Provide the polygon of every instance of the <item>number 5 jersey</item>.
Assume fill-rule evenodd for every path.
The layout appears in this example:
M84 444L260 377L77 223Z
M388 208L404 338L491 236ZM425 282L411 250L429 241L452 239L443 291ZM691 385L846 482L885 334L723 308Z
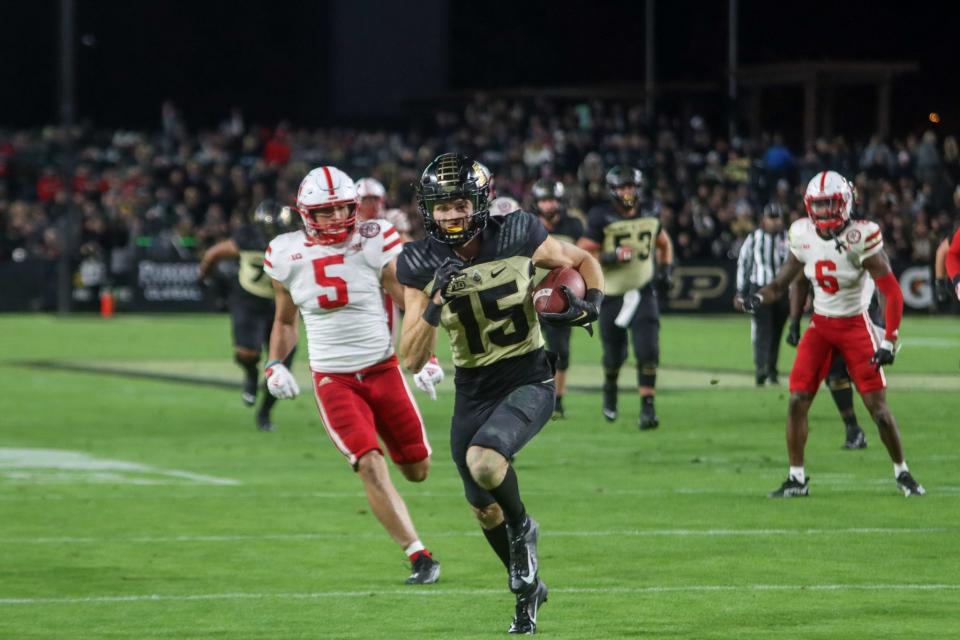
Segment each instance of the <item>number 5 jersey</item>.
M332 245L315 243L302 231L281 234L271 241L264 258L264 271L288 290L299 309L306 328L310 365L313 372L350 373L375 365L393 355L394 351L384 306L381 279L382 269L401 252L403 246L398 231L389 223L382 220L359 223L351 239L345 243Z
M792 223L788 237L790 251L804 266L804 274L814 286L814 313L829 317L847 317L859 315L868 309L875 287L874 281L862 266L862 261L880 252L883 247L881 231L874 221L852 221L834 238L825 240L818 235L814 224L807 216Z

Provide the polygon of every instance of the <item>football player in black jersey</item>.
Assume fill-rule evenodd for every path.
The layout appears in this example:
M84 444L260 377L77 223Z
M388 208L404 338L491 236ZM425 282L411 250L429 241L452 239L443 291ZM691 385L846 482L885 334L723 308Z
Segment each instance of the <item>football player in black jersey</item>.
M201 280L208 278L213 268L222 259L239 258L238 276L231 290L229 306L231 313L235 360L245 372L241 398L246 405L253 406L256 402L258 386L258 364L263 346L269 344L274 315L274 295L272 281L263 271L263 256L269 243L275 236L296 229L296 214L287 207L281 207L271 198L260 203L253 216L252 222L239 227L230 238L218 243L205 252L198 267ZM255 421L258 428L264 431L273 431L275 427L271 418L271 411L276 399L263 386L263 400L255 415ZM285 363L290 368L293 356L292 351Z
M544 350L539 321L585 327L598 318L604 280L600 266L587 252L550 237L536 215L519 210L501 217L491 217L488 210L490 178L477 163L461 154L441 154L426 167L417 186L417 197L427 236L422 240L406 244L397 261L398 280L404 285L405 310L401 346L406 368L417 372L431 355L440 324L449 334L455 369L455 403L451 426L451 450L469 502L489 543L507 569L509 587L516 597L516 613L509 633L535 633L538 607L547 599L547 588L539 577L537 553L538 524L526 513L512 461L515 455L548 422L554 407L555 392L553 359ZM532 287L535 268L575 267L582 275L588 290L583 299L568 293L569 309L563 313L538 315L533 308Z
M600 328L603 350L604 383L602 412L605 419L613 423L617 417L617 383L620 369L627 358L628 327L630 331L637 367L637 375L641 406L639 429L655 429L659 424L654 405L656 375L659 362L659 315L658 296L665 296L670 287L673 253L673 246L656 215L644 208L644 179L641 170L626 166L615 166L605 175L610 202L596 206L589 212L586 231L577 244L597 256L602 264L607 287L600 318Z
M565 189L562 182L542 179L534 184L531 189L531 197L534 211L551 237L575 245L583 233L583 225L580 219L567 215L564 206ZM566 375L569 364L571 327L567 326L546 324L542 328L547 350L557 354L556 373L556 394L554 418L564 418L563 397L566 387ZM548 274L548 269L537 269L536 283Z

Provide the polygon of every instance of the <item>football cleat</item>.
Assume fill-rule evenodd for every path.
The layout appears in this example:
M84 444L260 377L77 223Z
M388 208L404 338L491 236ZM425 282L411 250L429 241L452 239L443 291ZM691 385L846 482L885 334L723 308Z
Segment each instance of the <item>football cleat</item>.
M548 588L542 580L538 580L536 589L528 595L517 595L516 602L516 612L508 633L517 634L534 635L536 632L537 616L540 606L548 600Z
M405 584L409 585L418 584L432 584L438 582L440 575L440 563L434 559L429 553L419 553L416 558L411 567L412 571L411 575L405 580Z
M922 496L926 494L925 490L912 476L908 471L904 471L897 476L896 480L898 488L902 491L905 497L916 496Z
M641 415L639 420L638 427L641 430L649 430L656 429L659 425L659 420L655 412L655 409L652 403L648 404L644 404L641 410Z
M563 406L562 397L557 396L555 400L555 405L552 417L553 420L562 419L565 417L565 412Z
M539 527L536 521L528 515L523 525L515 532L509 524L507 528L510 560L509 572L509 589L516 594L527 594L537 587L538 571L538 564L537 547Z
M613 422L617 419L618 414L617 407L617 387L614 385L609 385L605 383L603 387L603 403L602 414L606 421Z
M865 436L865 434L859 425L855 425L846 428L846 438L842 449L854 450L855 449L863 449L867 448L867 442Z
M809 477L805 478L804 482L800 482L792 476L788 476L778 489L769 493L769 497L774 498L809 497L809 488L808 490Z
M258 430L268 432L272 432L276 430L276 428L272 420L269 412L265 413L261 411L257 411L255 418L255 423Z
M256 402L258 386L256 378L246 378L244 381L241 396L243 403L247 406L253 406Z

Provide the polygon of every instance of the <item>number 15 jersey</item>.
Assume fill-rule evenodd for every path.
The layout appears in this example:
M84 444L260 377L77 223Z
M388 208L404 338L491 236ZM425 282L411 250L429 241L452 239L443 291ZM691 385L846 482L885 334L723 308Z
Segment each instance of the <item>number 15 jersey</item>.
M814 313L829 317L849 317L859 315L867 311L875 288L873 280L862 266L862 261L880 252L883 247L881 231L876 223L869 221L852 221L834 238L826 240L819 236L811 219L807 217L798 220L791 225L788 236L790 250L796 258L804 264L804 275L812 283L814 290Z
M382 268L401 252L403 244L397 231L389 222L378 220L359 224L355 233L348 242L335 245L316 244L302 231L283 234L271 240L264 259L264 271L288 290L299 309L306 328L310 365L313 371L335 373L352 373L381 362L394 353L383 300L381 278Z

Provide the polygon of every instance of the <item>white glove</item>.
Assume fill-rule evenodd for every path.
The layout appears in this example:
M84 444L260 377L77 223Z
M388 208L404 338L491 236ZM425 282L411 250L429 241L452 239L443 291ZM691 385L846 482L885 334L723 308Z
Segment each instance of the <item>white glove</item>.
M269 393L279 399L296 397L300 391L298 384L289 369L280 361L270 361L265 368L266 384Z
M435 385L441 382L444 378L444 373L435 356L432 356L420 371L414 375L414 382L419 389L429 394L432 400L436 400L436 392Z

